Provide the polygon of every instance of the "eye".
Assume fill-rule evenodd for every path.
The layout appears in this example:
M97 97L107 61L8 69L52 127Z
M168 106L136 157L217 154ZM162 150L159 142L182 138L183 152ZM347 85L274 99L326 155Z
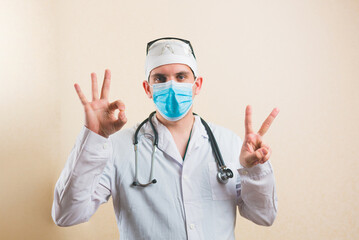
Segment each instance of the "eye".
M178 79L183 80L185 79L185 76L183 75L178 75Z
M166 78L163 76L157 76L154 78L154 82L157 83L161 83L166 82Z

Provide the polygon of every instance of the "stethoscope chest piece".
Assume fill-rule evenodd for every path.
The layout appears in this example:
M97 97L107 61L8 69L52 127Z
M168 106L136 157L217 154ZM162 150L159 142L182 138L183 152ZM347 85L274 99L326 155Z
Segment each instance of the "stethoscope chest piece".
M231 169L225 168L224 169L220 169L220 170L217 174L217 178L220 183L226 184L228 181L228 179L233 177L233 171L232 173Z

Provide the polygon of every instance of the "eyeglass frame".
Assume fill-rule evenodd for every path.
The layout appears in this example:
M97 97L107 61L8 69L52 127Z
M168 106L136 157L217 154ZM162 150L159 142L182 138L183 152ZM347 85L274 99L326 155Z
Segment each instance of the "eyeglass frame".
M184 39L173 37L165 37L163 38L159 38L154 40L147 43L146 54L147 56L148 54L149 48L156 42L162 40L177 40L181 41L185 43L190 47L192 55L193 55L196 60L196 56L195 56L193 48L190 42L190 41Z

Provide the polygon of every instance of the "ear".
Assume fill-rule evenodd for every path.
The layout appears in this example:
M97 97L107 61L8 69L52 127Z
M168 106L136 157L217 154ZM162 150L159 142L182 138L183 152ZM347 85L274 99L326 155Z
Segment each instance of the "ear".
M149 81L144 80L143 83L143 87L147 96L151 99L152 99L152 96L151 87L148 82Z
M194 95L198 95L200 92L202 86L203 80L204 79L200 76L198 77L197 78L197 79L194 85L195 89L194 91Z

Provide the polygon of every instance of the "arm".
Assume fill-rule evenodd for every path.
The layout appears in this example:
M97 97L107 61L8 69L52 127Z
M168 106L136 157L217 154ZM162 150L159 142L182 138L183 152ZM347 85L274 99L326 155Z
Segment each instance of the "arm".
M237 189L239 211L242 216L260 225L271 226L275 219L277 211L277 197L275 187L275 182L272 168L269 160L272 150L268 145L263 143L263 137L279 112L279 111L276 107L263 123L259 131L255 133L252 128L251 111L251 107L247 106L246 110L245 125L245 137L242 145L239 160L240 158L240 166L238 170L240 184L236 185L241 189Z
M77 139L76 143L70 154L65 167L62 172L56 184L54 194L54 199L52 209L52 217L55 223L59 226L69 226L88 221L102 203L108 202L111 192L111 175L112 170L111 147L111 142L107 139L91 131L84 126Z
M268 160L266 163L255 166L251 168L245 168L241 166L238 170L240 183L237 186L238 197L237 202L240 214L247 219L252 221L257 224L265 226L269 226L273 224L277 213L277 197L275 187L275 183L273 171L270 163Z
M111 193L111 175L113 163L111 158L112 148L110 139L108 137L122 128L127 121L125 114L125 104L119 100L109 103L108 98L110 87L111 71L106 69L100 97L98 93L97 78L95 73L91 73L92 89L92 100L90 103L86 98L78 84L73 85L84 108L85 116L85 125L80 134L57 183L56 183L52 213L53 220L57 225L66 226L77 224L88 220L102 203L107 202ZM120 110L116 117L115 110Z

